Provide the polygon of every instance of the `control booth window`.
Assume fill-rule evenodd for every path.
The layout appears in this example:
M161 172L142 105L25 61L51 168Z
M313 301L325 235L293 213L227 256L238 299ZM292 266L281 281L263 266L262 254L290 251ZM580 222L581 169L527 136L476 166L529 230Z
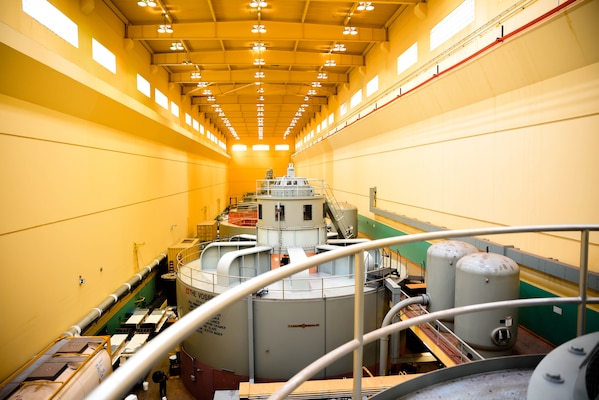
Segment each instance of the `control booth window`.
M285 221L285 206L283 205L278 205L276 206L275 207L275 220L278 221Z
M258 219L261 220L262 220L262 204L259 204L258 207Z
M312 205L303 205L303 218L305 221L309 221L312 220Z

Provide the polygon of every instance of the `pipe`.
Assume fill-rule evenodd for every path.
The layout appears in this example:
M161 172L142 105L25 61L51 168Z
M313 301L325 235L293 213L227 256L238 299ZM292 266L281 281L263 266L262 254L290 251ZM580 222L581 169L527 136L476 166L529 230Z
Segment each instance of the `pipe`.
M587 291L588 281L589 234L589 230L582 230L581 235L580 264L579 269L579 296L582 300L578 306L577 325L577 336L581 336L585 334L586 322Z
M253 295L251 294L247 296L248 318L248 352L249 366L248 364L249 372L249 383L252 384L254 383L254 365L255 361L254 348L254 329L253 306Z
M407 306L415 304L421 304L425 305L430 303L430 296L427 294L423 294L418 296L408 298L397 303L389 310L382 321L381 328L390 325L394 316ZM380 339L379 376L386 376L387 372L387 361L389 337L388 335L383 335Z
M95 321L100 318L102 314L115 304L134 287L144 279L163 260L167 257L167 253L162 253L148 265L144 267L140 272L135 274L126 282L119 287L105 299L96 307L92 308L81 320L62 333L61 337L78 336Z

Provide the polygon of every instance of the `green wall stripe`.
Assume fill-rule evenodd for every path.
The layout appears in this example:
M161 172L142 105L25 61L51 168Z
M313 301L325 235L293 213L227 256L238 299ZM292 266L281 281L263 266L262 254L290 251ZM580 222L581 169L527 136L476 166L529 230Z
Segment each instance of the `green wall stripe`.
M366 217L358 215L358 226L359 232L373 239L380 239L390 237L407 235L406 233ZM424 267L426 262L426 253L431 244L427 242L418 242L403 245L393 246L391 248L392 250L397 252L411 261Z

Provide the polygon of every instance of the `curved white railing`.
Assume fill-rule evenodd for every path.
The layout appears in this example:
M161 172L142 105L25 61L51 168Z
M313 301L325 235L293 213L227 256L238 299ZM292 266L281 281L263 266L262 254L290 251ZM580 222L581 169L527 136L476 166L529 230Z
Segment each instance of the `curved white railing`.
M198 328L219 312L238 301L268 285L307 269L340 257L354 256L356 269L355 287L361 289L364 283L363 256L364 251L417 242L473 236L533 232L554 232L577 231L581 232L579 297L563 298L515 300L508 302L510 306L529 306L545 304L569 304L574 303L579 305L577 331L579 335L584 333L586 322L586 304L599 302L599 298L587 298L589 231L599 231L599 225L594 225L552 225L486 228L422 233L362 242L354 245L325 252L268 272L247 281L215 297L189 313L146 344L131 358L124 365L120 367L89 395L88 400L119 399L148 373L152 366L158 362ZM506 306L505 302L501 302L461 307L457 309L436 312L391 325L364 335L363 330L363 290L356 290L354 313L354 339L318 360L321 365L334 360L349 351L354 351L354 384L353 393L354 399L359 399L361 392L362 348L364 344L409 326L462 313L481 311L481 307L492 309ZM302 371L284 386L285 390L273 395L273 399L285 397L285 392L289 393L302 382L310 377L311 373Z

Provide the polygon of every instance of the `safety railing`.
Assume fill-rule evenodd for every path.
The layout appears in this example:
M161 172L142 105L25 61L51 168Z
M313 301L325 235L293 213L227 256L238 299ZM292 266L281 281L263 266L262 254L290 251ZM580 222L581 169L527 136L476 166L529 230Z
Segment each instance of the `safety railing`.
M483 357L473 348L456 335L438 319L433 321L422 324L426 330L426 332L431 334L431 339L434 341L436 345L441 346L449 350L454 356L458 358L460 363L483 359ZM428 314L429 312L419 304L416 304L408 307L408 308L404 313L409 314L409 318Z
M307 380L324 367L349 352L353 352L353 398L357 400L361 398L363 346L379 338L412 326L461 314L502 308L507 306L514 307L566 304L578 304L577 332L580 336L585 332L587 303L599 304L599 298L589 298L587 294L589 233L593 231L599 231L599 225L594 225L549 225L471 229L422 233L363 242L322 253L268 272L248 280L240 285L217 296L193 310L140 349L137 354L120 367L89 395L88 400L117 399L124 397L128 390L143 378L151 368L197 329L215 315L238 301L268 285L307 269L341 257L354 256L355 260L354 339L325 355L286 382L279 391L270 397L274 400L283 399L303 382ZM417 242L474 236L534 232L565 232L576 231L581 232L580 247L580 272L578 297L515 300L465 306L449 310L444 310L412 318L407 321L398 322L365 334L363 330L364 306L364 293L362 289L364 282L364 251Z

